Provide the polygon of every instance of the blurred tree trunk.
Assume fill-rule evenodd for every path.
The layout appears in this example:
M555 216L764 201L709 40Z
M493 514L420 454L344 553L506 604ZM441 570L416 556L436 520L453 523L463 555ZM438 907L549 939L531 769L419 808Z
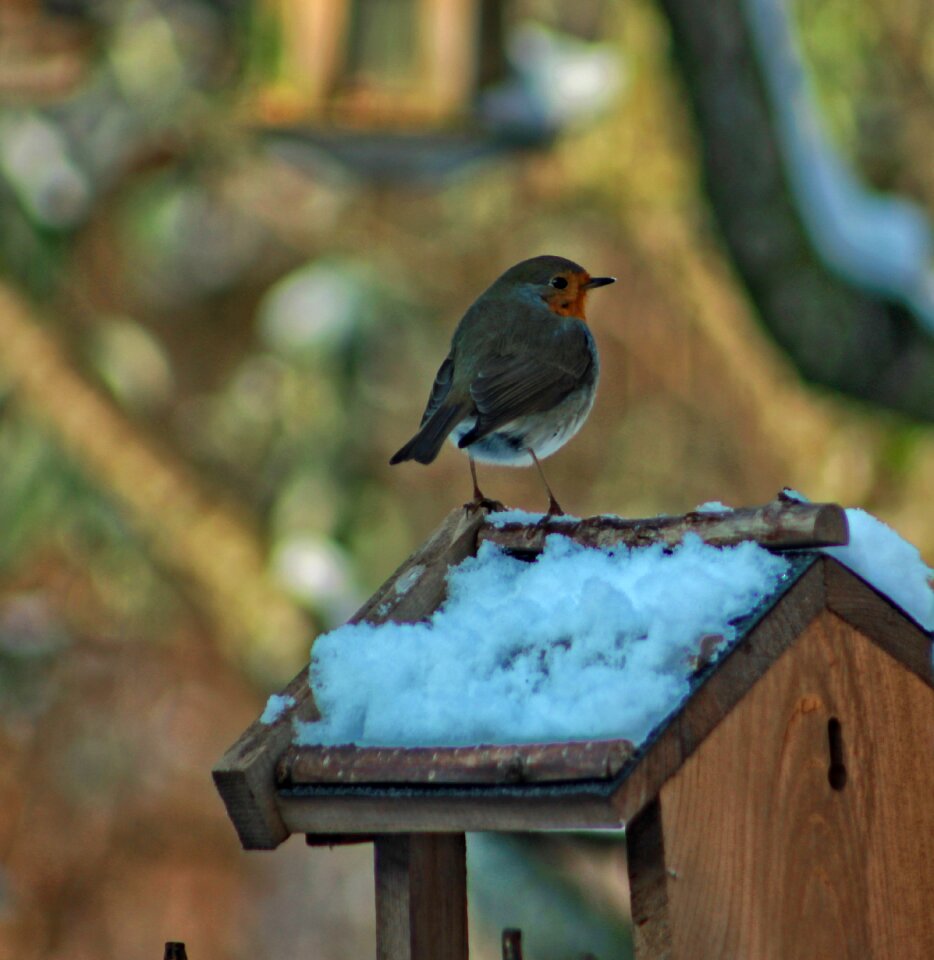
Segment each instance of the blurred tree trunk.
M716 0L702 4L687 0L659 0L671 29L674 59L696 118L706 189L727 248L765 326L806 378L856 397L926 420L934 420L934 339L906 307L873 295L840 278L821 258L807 232L791 191L776 127L743 0Z
M268 575L262 542L237 509L203 486L190 470L166 449L157 447L143 436L141 430L78 373L29 304L7 285L0 283L0 373L31 415L44 422L65 451L86 470L88 476L127 510L133 523L163 563L197 586L188 593L215 625L222 645L267 682L279 682L294 666L298 652L305 647L311 624Z

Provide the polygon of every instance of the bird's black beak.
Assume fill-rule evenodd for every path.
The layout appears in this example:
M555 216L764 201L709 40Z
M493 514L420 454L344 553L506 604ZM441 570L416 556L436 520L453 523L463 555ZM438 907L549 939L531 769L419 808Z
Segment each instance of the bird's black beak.
M616 277L593 277L583 285L583 289L587 290L611 284L616 281Z

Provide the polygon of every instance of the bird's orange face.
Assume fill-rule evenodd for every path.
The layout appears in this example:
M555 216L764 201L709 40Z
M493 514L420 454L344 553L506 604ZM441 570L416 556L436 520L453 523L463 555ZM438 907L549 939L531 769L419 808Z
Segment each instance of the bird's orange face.
M606 277L594 278L586 271L565 270L558 273L550 280L548 289L542 295L543 300L554 313L563 316L571 316L586 320L585 306L587 294L591 289L613 282L613 278Z

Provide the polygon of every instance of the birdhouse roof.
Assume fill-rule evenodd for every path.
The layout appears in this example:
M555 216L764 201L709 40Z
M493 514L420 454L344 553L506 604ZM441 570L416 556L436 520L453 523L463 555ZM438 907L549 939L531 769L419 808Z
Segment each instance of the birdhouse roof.
M390 832L618 828L642 810L711 731L819 615L828 611L892 655L893 665L908 669L932 686L930 635L887 597L817 547L847 542L847 518L840 507L784 501L743 511L708 510L683 516L634 520L600 517L582 521L491 518L484 512L454 511L436 533L391 576L352 620L373 623L418 621L432 614L445 600L449 568L472 556L486 540L529 560L541 552L549 533L558 532L585 546L675 544L690 532L715 545L726 546L752 539L784 554L784 574L733 625L728 643L721 637L700 638L693 664L687 665L687 695L638 745L620 738L531 743L448 746L375 746L302 744L295 736L296 723L318 716L305 669L228 751L214 770L215 781L245 847L269 848L296 831L321 838Z

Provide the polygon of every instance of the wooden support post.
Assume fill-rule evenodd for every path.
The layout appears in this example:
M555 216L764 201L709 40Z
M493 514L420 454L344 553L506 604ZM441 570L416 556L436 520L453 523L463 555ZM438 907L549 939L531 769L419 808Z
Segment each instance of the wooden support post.
M502 937L502 960L523 960L522 941L522 935L521 930L517 929L508 928L503 930Z
M375 860L377 960L468 960L465 834L459 833L379 835L375 841Z
M627 827L626 836L635 957L656 960L670 960L672 954L666 870L660 802L655 798Z

